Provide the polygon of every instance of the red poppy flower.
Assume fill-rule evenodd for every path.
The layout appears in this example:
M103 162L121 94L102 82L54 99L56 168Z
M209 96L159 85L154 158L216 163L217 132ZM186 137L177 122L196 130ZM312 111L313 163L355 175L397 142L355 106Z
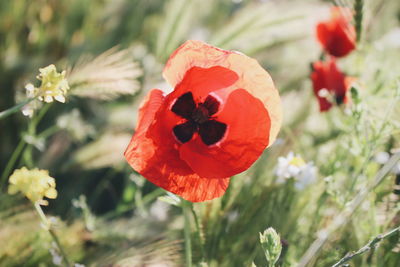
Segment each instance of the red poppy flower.
M322 22L318 24L316 30L317 38L328 54L337 57L341 57L345 56L355 49L356 45L356 35L354 26L351 23L351 19L345 15L347 11L350 15L350 11L348 9L340 7L333 7L331 10L331 16L330 20Z
M230 177L247 169L257 160L265 148L274 142L281 124L281 108L279 95L269 75L255 60L237 52L222 50L199 41L187 41L173 53L166 64L163 73L164 78L176 89L166 96L159 90L153 88L140 108L137 129L125 153L126 158L130 165L152 183L193 202L209 200L223 195L228 186Z
M339 70L334 57L325 62L320 61L313 63L313 71L311 77L313 83L314 93L318 99L321 112L328 111L332 107L333 103L340 104L344 103L348 103L349 100L347 94L351 84L354 79L351 77L347 77Z

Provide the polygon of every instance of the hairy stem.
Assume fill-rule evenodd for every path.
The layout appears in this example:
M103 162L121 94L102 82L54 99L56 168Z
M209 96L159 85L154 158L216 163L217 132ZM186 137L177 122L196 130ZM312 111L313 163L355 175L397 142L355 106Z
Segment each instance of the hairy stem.
M395 228L388 232L377 236L370 241L364 246L357 251L355 252L350 252L345 255L345 256L332 266L333 267L338 267L349 261L353 258L364 253L373 249L383 240L388 237L398 232L400 232L400 226L396 228Z

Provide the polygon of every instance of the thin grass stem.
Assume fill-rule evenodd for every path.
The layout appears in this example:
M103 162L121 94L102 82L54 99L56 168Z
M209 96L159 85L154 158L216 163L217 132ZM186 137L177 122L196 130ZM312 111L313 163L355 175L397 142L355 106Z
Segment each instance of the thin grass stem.
M62 257L66 267L68 267L72 266L69 260L65 251L58 238L58 237L54 231L51 226L51 222L48 220L41 207L39 204L40 203L35 203L34 205L37 212L46 230L48 231L56 245Z
M16 162L18 158L22 152L25 145L25 142L23 138L22 138L18 144L16 148L10 158L2 174L1 178L0 185L3 185L10 174L12 169L15 165Z
M22 109L22 107L29 103L36 98L30 98L8 109L1 112L0 113L0 120L5 118L17 112Z

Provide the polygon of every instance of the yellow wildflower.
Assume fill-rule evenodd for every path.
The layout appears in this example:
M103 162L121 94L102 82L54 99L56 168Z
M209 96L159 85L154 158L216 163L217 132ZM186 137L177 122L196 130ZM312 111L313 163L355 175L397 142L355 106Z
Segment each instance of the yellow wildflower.
M25 86L27 98L37 98L25 105L22 109L23 115L27 116L32 117L35 110L39 109L41 103L38 101L43 101L48 103L53 101L53 99L60 102L65 103L65 96L69 88L68 82L65 77L66 73L65 71L57 72L56 68L53 64L43 68L39 69L40 74L36 77L41 81L41 85L37 89L33 84L29 83Z
M29 199L34 203L38 203L41 205L46 205L49 203L42 198L46 197L54 200L57 196L57 192L55 188L55 179L49 176L49 172L46 170L40 170L36 168L32 170L28 170L25 166L23 168L15 170L13 174L10 176L9 181L10 184L8 190L9 194L15 194L18 192L22 193Z
M65 101L65 96L69 87L67 80L65 78L66 72L62 71L61 73L57 72L56 67L52 64L44 68L39 69L40 74L37 77L37 79L41 80L41 85L37 90L36 96L37 95L40 101L44 101L48 103L53 101L53 98L58 101L64 103Z

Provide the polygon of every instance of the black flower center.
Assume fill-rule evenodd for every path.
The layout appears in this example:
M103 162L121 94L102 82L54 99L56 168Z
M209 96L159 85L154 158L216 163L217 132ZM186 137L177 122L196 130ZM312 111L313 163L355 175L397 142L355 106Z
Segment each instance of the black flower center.
M335 98L337 104L340 105L344 103L345 95L343 94L338 94L340 95L336 95Z
M193 121L199 124L206 122L209 118L209 111L207 108L200 104L192 113L191 118Z
M176 114L186 119L186 122L176 125L173 129L173 133L180 142L184 143L191 140L195 132L198 132L203 142L207 145L211 145L216 143L222 139L226 131L227 125L224 123L219 122L212 117L218 111L219 103L217 99L209 95L203 103L196 104L194 100L191 91L180 96L173 105L171 110Z

